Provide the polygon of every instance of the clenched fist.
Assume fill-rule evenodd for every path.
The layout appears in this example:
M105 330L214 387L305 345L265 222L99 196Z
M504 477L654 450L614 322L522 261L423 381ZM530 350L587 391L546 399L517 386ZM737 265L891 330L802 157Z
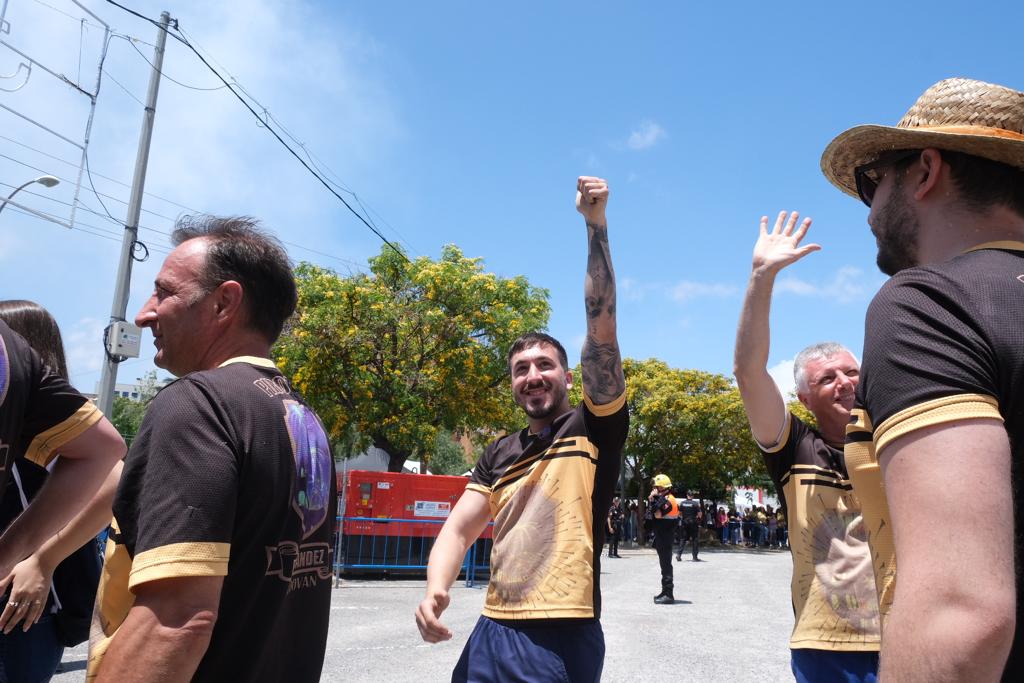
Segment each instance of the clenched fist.
M601 225L606 225L605 213L609 194L608 182L601 178L589 176L580 176L577 183L576 208L584 217L588 224Z

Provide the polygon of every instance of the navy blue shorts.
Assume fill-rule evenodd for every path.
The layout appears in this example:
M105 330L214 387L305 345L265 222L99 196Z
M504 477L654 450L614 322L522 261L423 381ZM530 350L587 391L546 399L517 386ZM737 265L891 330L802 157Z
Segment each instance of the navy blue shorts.
M470 636L452 676L452 683L596 683L600 681L605 652L603 631L598 621L547 626L510 626L482 616Z
M808 649L791 649L791 667L797 683L818 683L826 681L832 683L876 683L879 660L879 652L851 652Z

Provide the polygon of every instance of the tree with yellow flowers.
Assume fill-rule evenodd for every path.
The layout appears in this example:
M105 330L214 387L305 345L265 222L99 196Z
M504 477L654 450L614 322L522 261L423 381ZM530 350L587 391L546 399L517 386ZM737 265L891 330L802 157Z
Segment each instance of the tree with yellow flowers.
M371 444L389 453L389 471L400 471L406 459L418 456L427 465L439 430L491 437L495 431L517 428L519 419L508 388L507 349L524 332L545 329L550 312L547 290L531 286L525 277L504 278L485 271L481 258L467 258L455 245L447 245L437 261L422 256L411 261L387 245L370 262L370 272L346 276L304 262L296 269L299 295L298 311L274 348L278 364L316 410L334 440L354 442L357 450Z
M626 448L630 469L645 479L660 473L667 473L679 489L690 488L704 496L717 499L723 495L726 488L735 484L765 484L767 480L757 447L752 438L738 391L729 377L704 371L676 369L657 359L637 360L627 359L624 363L631 417L630 433ZM641 497L646 495L649 481L638 482Z

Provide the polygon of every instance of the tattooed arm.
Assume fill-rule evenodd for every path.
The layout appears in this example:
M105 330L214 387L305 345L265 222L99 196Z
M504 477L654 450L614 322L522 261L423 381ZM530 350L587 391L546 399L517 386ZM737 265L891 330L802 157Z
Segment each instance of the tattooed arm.
M584 390L595 405L609 404L623 393L625 384L616 330L616 297L615 282L609 247L605 212L609 191L605 179L583 176L578 179L576 206L586 221L588 237L588 262L585 283L585 300L587 320L587 333L581 356Z

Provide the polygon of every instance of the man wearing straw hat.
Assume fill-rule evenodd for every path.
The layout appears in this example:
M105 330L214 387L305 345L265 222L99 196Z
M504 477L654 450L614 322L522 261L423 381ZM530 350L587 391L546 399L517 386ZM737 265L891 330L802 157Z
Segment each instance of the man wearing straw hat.
M929 88L895 127L858 126L835 137L822 156L822 171L835 186L871 207L868 220L878 245L878 266L892 277L873 299L867 314L862 374L847 436L846 463L863 506L872 552L882 620L881 678L888 680L1019 680L1024 667L1021 607L1013 556L1021 557L1022 507L1013 505L1021 484L1014 467L1024 455L1024 93L971 79L948 79Z

